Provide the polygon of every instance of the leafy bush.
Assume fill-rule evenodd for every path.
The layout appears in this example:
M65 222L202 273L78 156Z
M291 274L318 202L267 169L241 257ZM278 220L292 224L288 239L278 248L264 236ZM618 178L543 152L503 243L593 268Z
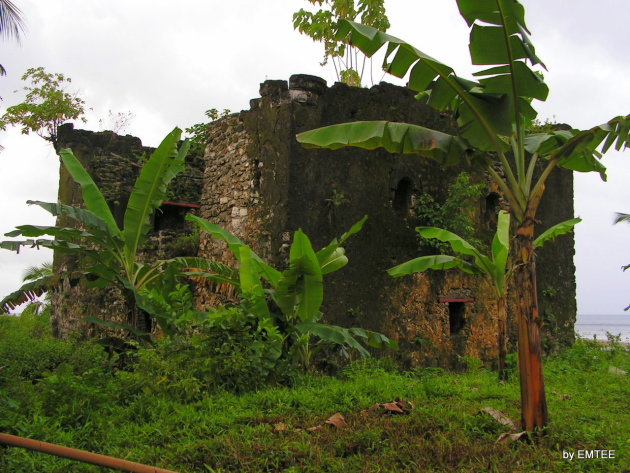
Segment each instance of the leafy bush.
M458 235L483 251L485 245L476 238L476 230L473 218L474 214L474 207L486 187L482 184L472 184L469 174L463 172L459 174L453 183L448 187L446 199L442 202L436 201L432 195L425 193L416 196L416 204L415 209L418 225L422 226L442 228ZM421 248L445 254L451 254L450 244L431 239L427 239L419 235L419 241Z

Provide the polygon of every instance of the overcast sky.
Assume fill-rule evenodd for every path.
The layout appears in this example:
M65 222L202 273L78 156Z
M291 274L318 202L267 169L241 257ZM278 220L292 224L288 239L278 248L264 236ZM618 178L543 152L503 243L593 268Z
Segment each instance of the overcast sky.
M27 29L20 45L5 41L0 44L0 62L9 73L0 79L1 110L20 101L19 78L28 67L44 66L50 72L62 72L73 79L72 86L91 108L85 128L98 130L100 118L107 124L108 112L132 112L135 116L126 132L140 137L146 145L155 145L176 125L183 128L204 120L204 111L210 108L238 110L249 108L249 99L258 96L259 83L267 79L287 79L296 72L323 76L331 86L335 79L333 69L319 67L324 48L292 30L292 12L308 5L307 0L184 0L177 2L158 0L61 0L53 1L13 0L24 13ZM534 103L541 117L586 129L621 114L630 114L630 2L623 0L522 0L534 46L549 70L544 74L551 91L547 103ZM576 228L576 255L579 314L620 314L630 302L630 271L624 274L619 267L630 262L630 225L611 225L616 211L630 213L630 152L606 154L604 161L609 170L609 182L603 183L597 175L576 174L576 214L585 220ZM37 136L23 136L15 129L0 133L0 143L6 148L0 155L0 234L12 230L16 225L53 223L43 210L26 206L25 200L57 201L58 159L49 144ZM460 76L469 76L474 69L469 65L467 29L452 0L385 0L392 28L388 31L454 68ZM22 272L28 266L53 258L46 251L26 250L19 255L0 250L0 297L20 286ZM377 82L382 75L375 66L374 77ZM384 80L400 83L388 76Z

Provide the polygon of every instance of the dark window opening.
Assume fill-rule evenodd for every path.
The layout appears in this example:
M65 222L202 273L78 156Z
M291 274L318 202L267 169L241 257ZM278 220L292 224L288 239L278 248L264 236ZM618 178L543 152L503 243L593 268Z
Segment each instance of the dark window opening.
M403 217L408 215L411 207L412 184L411 180L407 178L404 178L399 181L394 193L393 204L392 203L393 208L397 214Z
M453 335L458 334L464 328L465 322L465 302L448 302L449 312L449 326L450 334Z
M492 192L486 196L485 201L485 206L484 219L487 224L490 228L495 228L498 220L498 216L497 218L499 208L500 198L499 194Z
M154 231L169 230L181 230L185 229L185 216L191 210L183 207L167 206L165 205L156 211L154 219Z

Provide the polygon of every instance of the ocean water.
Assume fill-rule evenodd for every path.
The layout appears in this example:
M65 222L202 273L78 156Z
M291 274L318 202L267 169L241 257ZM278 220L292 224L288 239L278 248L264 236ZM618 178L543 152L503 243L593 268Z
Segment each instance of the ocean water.
M598 315L578 314L575 326L575 332L584 338L593 339L595 336L597 340L607 340L607 332L615 336L621 335L621 342L630 343L630 311L628 314L616 315Z

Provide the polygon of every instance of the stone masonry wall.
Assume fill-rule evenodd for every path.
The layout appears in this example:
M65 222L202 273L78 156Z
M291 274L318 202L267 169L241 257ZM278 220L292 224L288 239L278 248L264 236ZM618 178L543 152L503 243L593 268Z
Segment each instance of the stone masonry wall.
M122 228L125 208L145 158L152 152L153 148L143 146L140 139L129 135L120 136L112 132L94 132L83 130L75 130L70 123L59 128L58 149L70 148L89 173L103 194L118 224ZM81 274L82 264L76 258L56 253L53 264L55 272L62 273L61 286L52 296L52 322L54 333L58 336L65 336L75 331L87 337L100 335L107 331L101 326L83 322L84 317L93 317L103 320L129 324L130 306L133 302L125 299L119 287L113 287L97 289L88 287ZM175 229L163 228L150 234L147 242L137 256L140 261L171 258L175 256L196 255L198 244L186 247L186 239L192 232L191 224L184 224ZM199 201L202 184L201 160L194 156L188 156L186 169L169 185L169 196L174 201L190 201L195 205ZM74 206L84 206L81 191L64 167L60 165L59 202ZM61 216L56 224L75 226L75 222ZM163 206L162 213L173 211ZM179 212L182 222L185 213Z
M323 311L328 322L380 330L399 340L405 360L411 364L456 365L459 356L473 356L492 361L496 353L496 321L492 288L482 281L453 270L393 279L384 272L390 267L421 255L413 229L416 225L412 205L415 193L426 192L440 198L460 171L469 171L476 182L487 182L483 174L463 167L446 169L426 159L405 155L392 155L382 150L367 151L351 148L336 150L305 150L294 139L296 133L326 125L355 120L378 120L405 121L446 131L455 130L448 115L437 112L415 100L411 91L385 83L368 90L337 84L328 88L323 80L310 76L292 76L291 81L267 81L261 85L261 98L252 100L251 109L215 122L206 155L207 161L201 215L231 230L277 267L285 267L289 239L294 231L301 227L319 249L366 214L370 216L362 232L345 243L350 264L341 271L326 276ZM562 267L563 281L547 280L544 271L540 273L543 286L554 285L554 300L549 302L549 289L541 299L542 313L553 314L552 330L547 332L548 345L571 342L575 312L575 295L572 241L567 238L551 244L539 258L539 268ZM546 221L540 229L572 216L572 173L559 171L540 209ZM479 235L488 238L494 230L499 203L491 201L497 190L490 185L477 210ZM234 262L224 245L203 237L199 255ZM225 301L208 289L202 304ZM410 193L401 208L400 188ZM443 300L473 300L473 302L439 302Z

